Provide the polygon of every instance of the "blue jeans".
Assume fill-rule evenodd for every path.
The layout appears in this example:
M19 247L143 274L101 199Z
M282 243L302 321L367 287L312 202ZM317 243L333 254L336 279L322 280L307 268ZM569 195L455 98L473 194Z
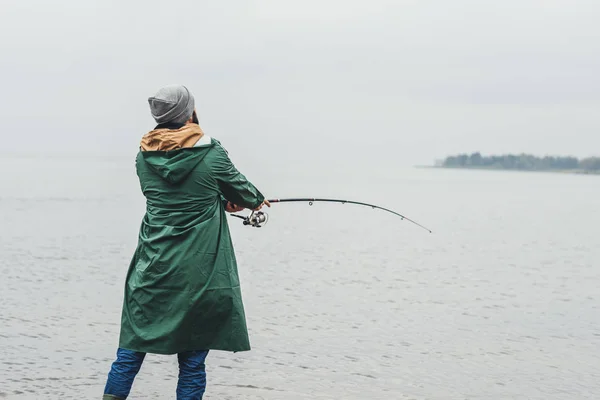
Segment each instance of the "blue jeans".
M177 400L201 400L205 391L206 383L205 361L208 351L191 351L178 354L179 370L179 375L177 388L176 392L177 396ZM133 382L143 363L146 353L138 352L119 348L117 351L117 358L112 365L105 388L104 394L112 395L118 398L126 399L130 392Z

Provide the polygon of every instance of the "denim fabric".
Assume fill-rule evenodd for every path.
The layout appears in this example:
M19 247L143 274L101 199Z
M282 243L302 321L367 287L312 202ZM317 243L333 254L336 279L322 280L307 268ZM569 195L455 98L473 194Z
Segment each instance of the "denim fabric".
M177 396L177 400L201 400L205 391L206 385L205 359L207 355L208 351L195 351L191 352L178 353L179 371L179 378L176 392Z
M119 397L119 398L126 399L130 392L134 379L141 367L146 354L140 352L136 352L119 348L117 351L117 359L113 362L108 378L104 393Z
M177 400L201 400L205 391L206 383L205 361L208 351L191 351L178 354L179 368L179 376L177 388ZM145 357L146 353L136 352L119 348L117 351L117 359L113 362L104 391L104 394L116 396L118 398L125 399L128 397L135 378L141 367Z

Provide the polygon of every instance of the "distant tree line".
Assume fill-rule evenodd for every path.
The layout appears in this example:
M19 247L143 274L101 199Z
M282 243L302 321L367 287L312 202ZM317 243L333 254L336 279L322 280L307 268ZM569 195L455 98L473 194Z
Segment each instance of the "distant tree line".
M556 157L552 156L538 157L529 154L489 156L483 156L478 152L470 154L463 154L447 157L442 162L442 167L477 168L483 168L542 171L545 170L578 170L594 172L600 172L600 157L592 157L583 159L579 159L574 157Z

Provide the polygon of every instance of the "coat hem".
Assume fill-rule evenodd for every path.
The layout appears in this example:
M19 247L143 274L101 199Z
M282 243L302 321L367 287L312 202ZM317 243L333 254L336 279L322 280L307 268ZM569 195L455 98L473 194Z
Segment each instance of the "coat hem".
M123 344L119 344L119 348L127 350L149 354L170 355L174 355L180 353L191 351L220 351L236 353L250 351L251 347L245 348L234 349L230 348L217 346L209 346L206 348L185 348L174 350L166 350L162 349L152 348L141 346L139 347L135 346L131 346Z

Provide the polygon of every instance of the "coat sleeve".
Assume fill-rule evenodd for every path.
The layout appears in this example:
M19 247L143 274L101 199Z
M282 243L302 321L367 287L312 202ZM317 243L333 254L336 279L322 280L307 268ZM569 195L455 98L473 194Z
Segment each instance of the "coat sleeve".
M237 205L251 209L258 207L265 199L262 193L240 172L236 168L233 164L224 148L218 144L215 147L215 155L211 160L211 173L215 179L218 185L222 195L222 199L226 199Z

